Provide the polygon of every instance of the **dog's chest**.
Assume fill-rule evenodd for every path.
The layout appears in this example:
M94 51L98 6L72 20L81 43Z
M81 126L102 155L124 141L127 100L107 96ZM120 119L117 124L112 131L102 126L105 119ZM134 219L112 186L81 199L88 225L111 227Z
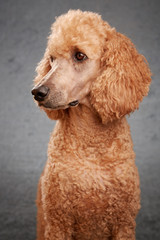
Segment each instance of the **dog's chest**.
M60 222L63 226L74 226L74 231L76 235L80 231L80 239L86 239L81 236L85 236L87 230L98 238L85 238L88 239L107 239L106 236L110 236L110 229L121 213L126 211L126 209L135 209L135 203L138 210L139 206L139 185L136 168L135 169L134 161L130 160L125 160L124 162L116 164L114 163L101 166L90 159L84 159L75 158L71 159L71 155L68 159L65 155L65 161L63 161L63 155L56 156L52 154L51 158L49 158L45 168L44 173L41 179L42 201L44 216L48 223L52 224L53 218Z
M77 209L80 206L87 210L89 208L95 208L97 204L100 209L104 209L104 204L107 205L111 202L115 202L119 198L121 198L121 193L126 196L127 199L129 195L132 197L133 193L127 190L130 189L130 185L136 186L137 184L135 180L137 176L133 167L128 164L122 164L118 167L111 166L113 167L104 168L90 162L83 163L75 163L75 164L71 161L64 163L59 162L55 160L55 163L47 163L42 180L42 189L43 201L50 203L52 210L54 207L59 208L65 208L73 210L74 205ZM125 176L126 172L128 173L130 170L130 175Z

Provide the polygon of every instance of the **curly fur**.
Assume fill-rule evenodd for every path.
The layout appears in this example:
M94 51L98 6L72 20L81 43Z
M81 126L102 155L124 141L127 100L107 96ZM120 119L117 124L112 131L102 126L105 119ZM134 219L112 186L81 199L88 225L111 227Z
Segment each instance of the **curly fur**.
M140 195L138 171L135 165L135 156L129 128L125 115L130 113L137 109L144 96L148 93L151 78L151 74L147 63L144 57L138 53L133 44L128 38L118 32L107 23L103 21L98 14L77 10L58 17L52 26L45 54L37 68L36 86L47 84L50 88L50 95L46 103L39 104L51 119L58 120L51 136L48 148L48 159L39 182L37 201L38 211L37 240L70 239L82 240L97 239L131 240L135 239L135 219L140 207ZM72 56L76 48L87 55L88 59L82 63L75 63ZM69 107L68 102L79 99L79 105L75 107ZM54 56L55 62L51 63L50 56Z

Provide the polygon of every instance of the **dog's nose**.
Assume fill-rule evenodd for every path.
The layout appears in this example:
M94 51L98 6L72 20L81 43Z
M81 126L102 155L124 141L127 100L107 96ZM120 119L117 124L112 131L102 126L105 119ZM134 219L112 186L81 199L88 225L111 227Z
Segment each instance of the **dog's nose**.
M47 86L43 85L38 87L33 88L31 92L32 94L33 95L34 95L35 100L36 100L40 102L40 101L44 101L47 96L49 92L49 88Z

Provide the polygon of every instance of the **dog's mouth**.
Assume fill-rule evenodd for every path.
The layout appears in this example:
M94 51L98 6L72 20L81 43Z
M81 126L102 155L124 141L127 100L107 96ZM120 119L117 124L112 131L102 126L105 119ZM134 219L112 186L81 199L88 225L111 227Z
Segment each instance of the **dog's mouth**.
M70 107L74 107L78 105L80 103L78 102L80 101L76 100L74 101L73 101L68 104Z
M65 109L70 107L74 107L78 106L79 102L80 101L76 100L71 102L70 103L65 105L66 104L58 104L54 105L53 103L49 102L49 101L45 103L43 102L38 102L39 107L45 108L47 109L54 110Z

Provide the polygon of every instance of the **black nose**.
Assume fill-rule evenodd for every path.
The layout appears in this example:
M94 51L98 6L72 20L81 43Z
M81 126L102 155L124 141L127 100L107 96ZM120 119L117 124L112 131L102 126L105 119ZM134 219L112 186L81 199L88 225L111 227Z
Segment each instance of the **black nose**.
M44 101L47 96L49 92L49 88L47 86L43 85L38 87L33 88L31 92L32 94L33 95L34 95L35 100L36 100L40 102L40 101Z

